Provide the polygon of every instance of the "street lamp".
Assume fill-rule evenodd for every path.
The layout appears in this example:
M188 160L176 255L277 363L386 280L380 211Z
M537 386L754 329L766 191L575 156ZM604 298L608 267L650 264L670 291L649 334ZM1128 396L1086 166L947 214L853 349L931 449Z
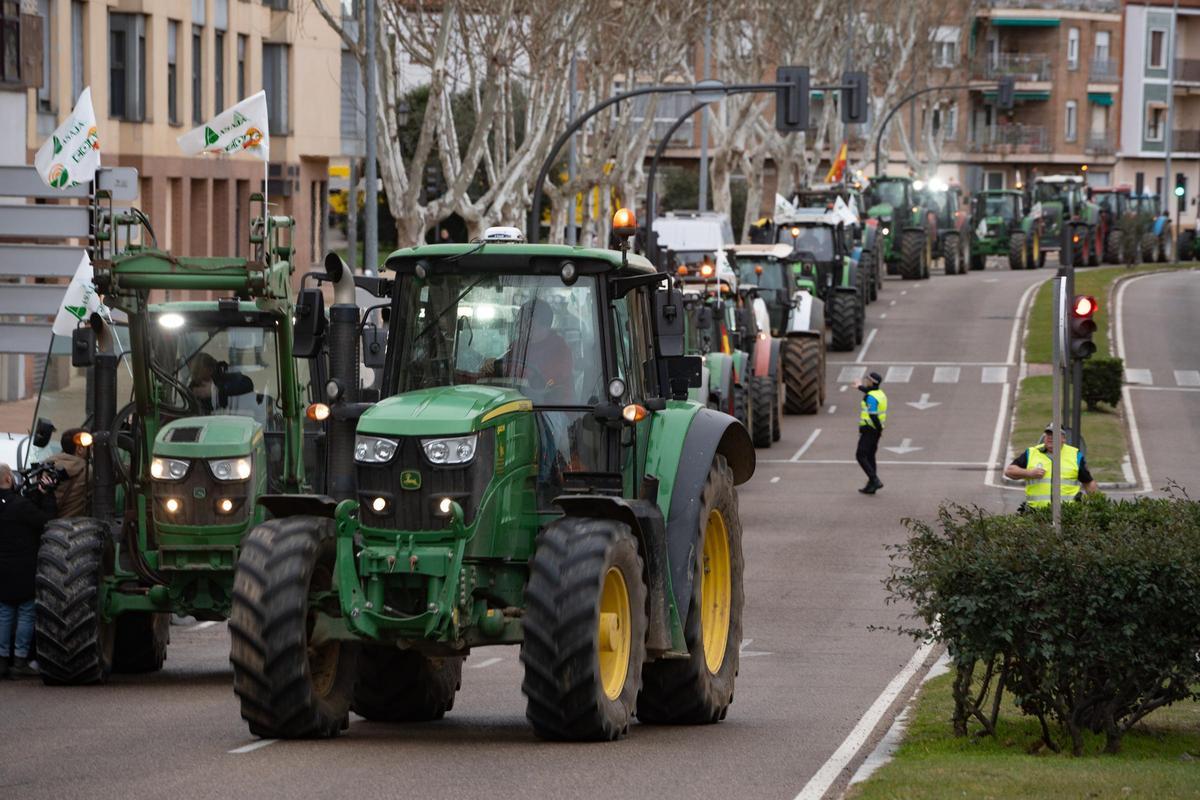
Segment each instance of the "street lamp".
M398 127L402 128L407 126L411 109L409 104L406 99L401 99L396 111L396 118Z

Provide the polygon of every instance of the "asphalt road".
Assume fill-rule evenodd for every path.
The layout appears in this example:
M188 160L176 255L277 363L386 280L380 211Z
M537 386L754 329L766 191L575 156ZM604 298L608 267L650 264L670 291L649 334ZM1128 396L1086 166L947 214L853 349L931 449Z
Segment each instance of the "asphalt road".
M30 682L0 684L0 796L8 798L154 798L372 796L436 798L693 797L793 798L818 772L918 648L914 641L870 627L897 625L899 610L886 605L881 582L889 563L884 546L904 538L903 516L931 517L943 497L1000 508L1013 493L988 485L989 466L1002 458L1007 406L1017 374L1017 312L1030 286L1048 277L1048 271L1012 273L998 265L988 271L913 283L889 279L879 301L869 308L868 330L877 329L864 353L830 357L827 410L816 417L787 417L782 441L761 454L756 477L739 491L747 569L744 645L736 699L727 720L716 726L672 728L634 725L626 739L612 744L553 744L537 741L526 724L516 648L480 648L468 659L455 709L440 723L391 726L357 720L333 742L264 742L248 735L232 692L225 625L176 627L165 671L151 676L116 676L108 686L54 689ZM872 498L856 493L865 480L853 460L859 395L848 382L865 369L882 372L890 399L889 425L880 451L883 490ZM899 709L896 702L835 777L833 792L843 786Z

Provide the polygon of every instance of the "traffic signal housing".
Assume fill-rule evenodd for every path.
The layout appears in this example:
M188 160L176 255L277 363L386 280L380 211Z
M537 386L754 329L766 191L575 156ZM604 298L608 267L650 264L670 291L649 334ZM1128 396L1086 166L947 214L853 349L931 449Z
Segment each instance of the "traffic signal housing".
M1099 307L1098 303L1094 297L1087 295L1076 295L1073 299L1069 315L1068 326L1068 348L1071 358L1083 360L1091 357L1096 351L1096 346L1092 338L1097 329L1097 325L1093 318Z
M776 90L776 129L780 132L788 133L808 131L810 115L810 89L811 83L809 67L800 66L778 66L776 74L776 83L787 85Z
M1186 205L1187 183L1187 177L1182 173L1177 173L1176 178L1174 193L1177 199L1177 208L1180 213L1184 212Z
M844 124L859 124L867 122L868 74L864 71L848 71L843 74L842 82L843 88L841 92L841 119Z

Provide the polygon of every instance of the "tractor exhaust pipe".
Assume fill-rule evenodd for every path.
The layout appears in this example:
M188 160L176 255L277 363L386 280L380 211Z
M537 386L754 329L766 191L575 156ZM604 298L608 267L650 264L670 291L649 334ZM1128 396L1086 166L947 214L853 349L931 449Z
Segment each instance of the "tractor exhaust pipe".
M356 301L353 275L342 259L334 253L329 253L325 260L326 271L335 286L335 301L329 310L329 324L327 336L330 376L341 388L334 405L353 403L358 400L359 388L359 309ZM336 412L329 421L328 440L330 495L337 501L354 498L356 487L353 455L356 431L356 418L341 418Z
M329 252L324 259L324 263L326 274L334 285L334 304L356 304L356 288L351 270L341 257L333 252Z

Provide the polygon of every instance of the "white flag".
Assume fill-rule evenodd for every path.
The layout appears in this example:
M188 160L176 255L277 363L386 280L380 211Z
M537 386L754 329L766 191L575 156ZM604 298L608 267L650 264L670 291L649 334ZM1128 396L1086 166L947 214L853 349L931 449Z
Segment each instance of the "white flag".
M109 309L102 304L93 282L93 269L89 257L85 251L64 296L62 304L53 322L53 334L60 336L70 336L79 322L87 318L92 313L99 313L103 319L111 324Z
M268 113L265 92L261 91L223 111L211 120L179 137L177 142L185 154L192 155L208 152L231 154L246 151L265 161L269 161L269 140Z
M100 167L100 149L97 126L89 86L82 92L71 114L65 122L55 130L49 139L44 143L35 156L35 167L44 182L50 187L63 189L94 180L96 170Z

